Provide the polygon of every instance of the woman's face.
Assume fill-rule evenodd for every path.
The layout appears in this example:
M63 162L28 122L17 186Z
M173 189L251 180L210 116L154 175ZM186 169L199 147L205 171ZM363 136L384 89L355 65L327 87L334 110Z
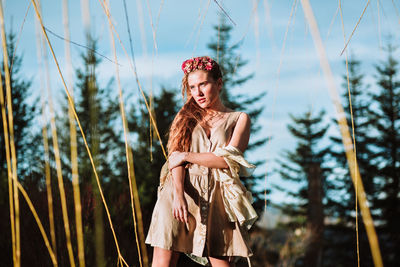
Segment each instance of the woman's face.
M216 82L207 71L198 70L193 72L189 73L188 78L188 86L191 94L194 99L199 106L204 109L212 109L216 108L220 105L219 94L221 90L222 86L222 80L218 79Z

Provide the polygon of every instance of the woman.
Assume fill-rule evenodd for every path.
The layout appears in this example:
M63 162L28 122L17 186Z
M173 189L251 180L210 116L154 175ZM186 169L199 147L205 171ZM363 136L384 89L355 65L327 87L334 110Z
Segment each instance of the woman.
M233 256L249 257L252 253L247 243L247 231L258 217L251 204L251 195L241 183L238 176L250 176L255 166L250 164L242 156L248 144L250 133L250 120L248 115L242 112L236 112L225 107L221 101L222 77L219 65L210 57L198 57L184 61L182 67L184 74L182 81L182 94L186 98L186 102L175 118L170 128L168 145L169 157L161 172L158 199L153 212L152 220L146 242L154 247L152 266L175 266L180 252L205 259L213 266L233 266Z

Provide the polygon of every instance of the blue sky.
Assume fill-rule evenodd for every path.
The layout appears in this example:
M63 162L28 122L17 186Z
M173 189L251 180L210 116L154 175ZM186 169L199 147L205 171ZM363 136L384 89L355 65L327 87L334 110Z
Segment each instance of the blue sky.
M244 59L250 62L240 71L242 76L253 72L256 76L240 88L233 89L233 93L245 93L251 95L268 92L262 104L266 107L260 121L263 128L261 136L273 136L272 141L248 156L250 160L265 158L268 162L267 166L258 168L258 173L271 172L276 165L274 161L284 149L294 149L295 142L286 129L289 118L288 113L301 114L310 108L317 113L323 107L327 112L327 122L335 115L317 56L304 16L300 1L295 6L287 37L284 53L282 53L283 41L294 0L249 0L219 1L219 2L236 24L232 32L232 44L244 37L244 42L239 51ZM215 32L212 27L217 24L220 10L214 1L204 0L181 1L175 0L127 0L127 4L139 78L147 92L151 86L156 93L162 85L179 89L181 77L180 65L183 60L192 56L207 54L206 44L214 38ZM366 82L374 86L374 64L386 56L380 46L384 43L390 33L394 43L398 43L400 30L400 19L398 13L400 2L388 0L372 0L369 5L348 47L352 54L361 60ZM341 90L342 76L345 72L344 57L339 55L344 46L340 15L336 14L339 1L310 0L312 5L336 81L336 87ZM32 78L34 95L40 94L40 68L38 67L34 11L31 5L21 36L18 52L23 54L23 71L27 77ZM107 21L98 0L90 0L90 24L92 33L99 38L98 51L110 58L113 58ZM63 36L62 1L42 0L42 5L45 27ZM71 40L85 45L81 1L75 0L69 2ZM19 32L29 1L25 0L5 1L6 26L9 30L11 22L14 30ZM345 33L348 38L368 1L362 0L342 1ZM137 95L137 87L126 57L118 44L117 51L121 67L121 79L125 94L131 93ZM128 49L129 43L122 0L113 0L111 4L111 15L124 44ZM56 100L62 99L64 92L52 59L49 57L53 95ZM102 85L115 75L113 64L104 59L98 71ZM64 42L49 35L64 74L66 72L64 52ZM79 54L83 52L82 48L72 45L72 60L74 68L80 66ZM158 19L156 36L157 52L153 57L153 38L151 22L155 25ZM277 175L270 175L267 180L269 188L271 183L282 183ZM278 202L286 198L281 193L275 192L269 197ZM337 133L336 128L332 126L328 134ZM279 62L282 62L279 79L277 73Z

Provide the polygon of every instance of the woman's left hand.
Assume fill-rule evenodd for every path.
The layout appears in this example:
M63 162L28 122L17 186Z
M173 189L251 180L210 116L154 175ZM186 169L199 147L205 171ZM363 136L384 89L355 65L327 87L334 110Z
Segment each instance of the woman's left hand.
M176 167L184 164L186 160L185 161L185 157L186 153L185 152L181 152L175 151L176 152L172 152L168 159L168 164L169 170L171 170Z

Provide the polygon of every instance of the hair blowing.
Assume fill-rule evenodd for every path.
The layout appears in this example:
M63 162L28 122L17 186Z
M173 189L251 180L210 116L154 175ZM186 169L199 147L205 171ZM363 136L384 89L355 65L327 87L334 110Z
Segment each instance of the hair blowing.
M186 152L190 150L191 139L193 130L196 125L201 122L203 118L206 113L206 111L198 105L190 93L190 89L188 83L188 77L190 73L184 75L182 79L182 96L184 100L186 94L186 101L185 103L176 116L171 125L169 132L168 145L167 143L168 155L175 151ZM219 65L215 62L212 69L209 71L207 71L209 76L216 82L219 78L223 78L221 72Z

